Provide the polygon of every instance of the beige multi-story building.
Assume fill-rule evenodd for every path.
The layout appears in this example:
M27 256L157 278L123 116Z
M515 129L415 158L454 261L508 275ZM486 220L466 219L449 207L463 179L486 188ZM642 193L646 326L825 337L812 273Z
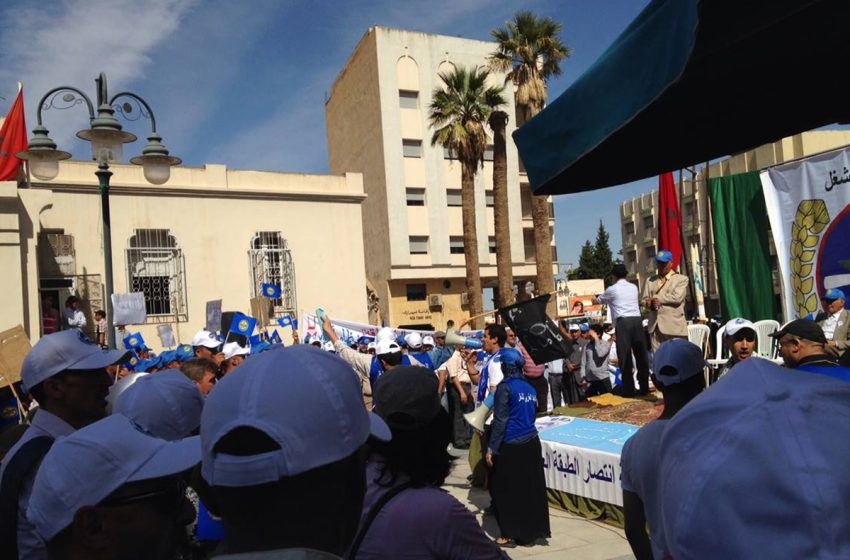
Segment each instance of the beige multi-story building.
M369 28L335 81L326 108L330 173L362 172L367 198L363 206L363 239L367 273L382 319L392 325L444 328L447 320L458 320L467 316L461 205L461 167L441 146L432 146L427 114L432 92L443 84L437 75L459 66L483 66L495 43L377 27ZM513 275L520 292L535 275L535 253L531 215L531 192L515 147L509 139L507 149L508 189ZM478 247L483 287L496 286L496 271L492 184L492 149L488 151L475 183ZM509 114L508 136L517 125L511 86L505 96L511 100L505 110ZM492 85L504 85L504 74L491 74ZM554 244L554 214L549 226Z
M699 168L695 174L686 170L682 174L682 180L677 184L684 245L682 271L694 280L694 267L698 271L705 295L706 315L712 316L719 311L719 296L707 183L708 178L763 170L770 167L838 148L850 145L850 131L827 130L804 132L719 161ZM655 269L654 257L658 248L658 190L620 203L623 260L641 287ZM769 236L774 278L774 291L779 298L780 285L772 236Z
M160 349L157 326L170 323L178 341L186 342L206 324L206 301L222 299L223 310L251 313L250 299L261 294L261 283L280 284L282 297L273 301L275 314L310 312L321 306L348 320L366 322L367 308L360 204L365 200L361 174L312 175L230 170L223 165L207 165L202 168L175 167L167 184L159 186L146 183L140 166L112 165L111 197L112 255L115 293L143 292L146 300L147 322L127 329L140 332L150 347ZM94 162L62 161L57 178L49 181L0 182L0 261L4 267L0 282L5 304L0 309L0 330L22 324L33 343L42 335L42 301L48 297L61 310L67 295L79 295L91 331L94 310L104 307L104 265L100 204ZM289 329L280 329L285 339Z

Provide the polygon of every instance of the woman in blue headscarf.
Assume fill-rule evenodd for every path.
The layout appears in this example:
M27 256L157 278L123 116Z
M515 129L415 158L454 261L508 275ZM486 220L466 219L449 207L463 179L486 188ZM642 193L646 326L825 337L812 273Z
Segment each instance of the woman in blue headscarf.
M490 486L491 504L502 534L495 542L501 546L512 547L517 544L532 545L539 539L551 537L541 447L535 424L537 405L537 392L523 377L524 359L520 353L512 348L501 349L501 363L504 379L497 387L494 400L492 429L486 456L487 465L491 468Z

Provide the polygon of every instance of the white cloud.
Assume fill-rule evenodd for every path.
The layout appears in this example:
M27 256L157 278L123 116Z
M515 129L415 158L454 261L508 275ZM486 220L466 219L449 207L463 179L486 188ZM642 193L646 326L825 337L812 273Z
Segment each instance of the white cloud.
M0 39L0 80L7 92L17 80L24 82L29 128L34 125L37 100L50 89L62 85L76 86L92 98L95 94L93 80L101 70L108 75L111 93L142 79L151 65L153 55L162 44L178 31L184 19L197 4L197 0L151 0L143 2L132 0L68 0L60 3L41 2L7 6L0 14L0 19L5 22ZM53 139L62 145L67 145L75 130L85 127L85 114L78 108L72 111L54 112L45 121Z

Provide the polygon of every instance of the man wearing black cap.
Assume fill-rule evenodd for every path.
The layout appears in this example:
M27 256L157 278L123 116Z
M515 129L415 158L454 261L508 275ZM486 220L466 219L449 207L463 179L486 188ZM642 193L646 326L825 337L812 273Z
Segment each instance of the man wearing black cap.
M821 327L813 321L806 319L797 319L787 324L779 330L770 335L778 340L780 354L786 367L813 371L825 368L840 368L836 360L828 354L826 350L827 340Z
M637 364L640 389L637 393L643 395L648 394L649 366L646 339L640 312L637 287L626 279L628 272L624 264L616 264L611 271L616 283L607 288L604 293L597 297L597 303L609 305L617 334L616 346L622 374L622 397L633 397L636 393L634 385L632 355Z

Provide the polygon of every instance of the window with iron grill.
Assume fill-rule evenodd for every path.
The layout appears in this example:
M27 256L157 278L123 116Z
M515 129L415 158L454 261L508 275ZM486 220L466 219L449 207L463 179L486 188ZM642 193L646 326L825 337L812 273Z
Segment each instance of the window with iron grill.
M251 247L249 253L252 278L252 291L253 298L262 295L262 283L271 284L281 287L281 298L272 299L275 315L280 315L297 312L294 264L286 239L278 231L260 231L255 234L251 241Z
M128 291L133 292L142 292L145 296L146 312L149 317L165 316L170 318L176 315L183 320L187 320L185 281L185 271L182 251L179 247L176 239L168 229L137 229L130 238L126 252L126 259L128 271Z

